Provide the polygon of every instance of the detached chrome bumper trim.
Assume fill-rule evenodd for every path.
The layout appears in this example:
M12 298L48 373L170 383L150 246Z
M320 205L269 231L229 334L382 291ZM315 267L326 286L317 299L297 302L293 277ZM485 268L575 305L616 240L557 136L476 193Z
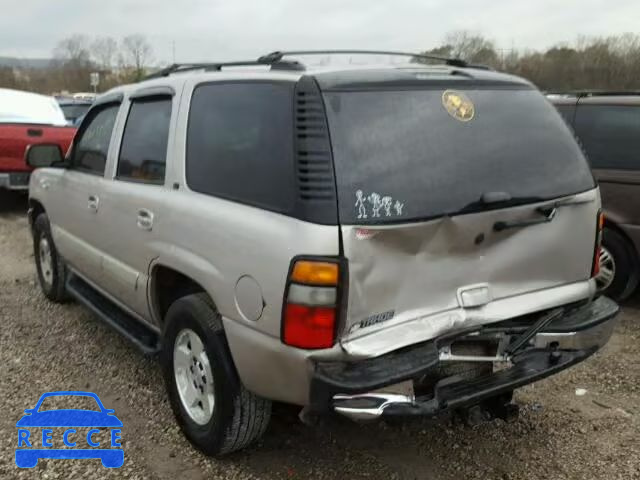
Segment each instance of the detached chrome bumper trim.
M385 408L391 405L413 405L416 397L397 394L373 393L360 395L346 395L338 394L333 397L334 410L343 415L356 421L361 421L374 420L380 417L384 412Z

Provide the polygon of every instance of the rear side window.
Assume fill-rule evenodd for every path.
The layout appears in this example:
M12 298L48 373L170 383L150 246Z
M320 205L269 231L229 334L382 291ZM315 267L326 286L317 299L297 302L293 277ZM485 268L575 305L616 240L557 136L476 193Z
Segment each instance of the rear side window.
M96 112L90 112L90 116L84 124L76 142L73 157L73 167L86 172L102 175L104 172L108 150L118 110L120 105L116 104L106 107Z
M117 179L159 184L164 183L168 139L171 114L171 97L161 97L149 99L136 100L131 105L124 132L117 170Z
M187 138L186 178L190 188L195 191L285 213L291 210L295 194L293 148L293 84L248 83L222 83L204 84L195 89L191 102Z
M631 106L589 105L580 105L577 110L575 127L576 131L587 153L588 159L594 168L630 170L640 169L640 108Z

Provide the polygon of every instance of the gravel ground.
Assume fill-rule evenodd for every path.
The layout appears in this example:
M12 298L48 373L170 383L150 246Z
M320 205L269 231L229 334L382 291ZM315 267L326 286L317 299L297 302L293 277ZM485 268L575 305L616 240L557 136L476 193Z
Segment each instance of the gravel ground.
M413 420L409 422L357 425L340 418L329 418L314 430L299 424L291 407L278 406L266 436L254 447L221 460L208 459L194 450L181 434L173 418L164 391L158 364L144 356L77 304L55 305L45 300L35 282L32 251L23 198L0 193L0 412L0 478L70 478L189 479L220 478L343 479L347 478L424 479L640 479L640 297L625 306L616 332L607 348L586 362L557 376L519 391L516 396L523 409L519 421L509 424L499 421L472 428L445 421ZM98 460L42 460L31 470L18 469L13 462L18 433L15 424L25 409L33 407L42 393L53 390L86 390L96 392L108 409L113 407L123 423L124 466L117 470L105 470ZM584 396L575 395L576 388L587 389Z

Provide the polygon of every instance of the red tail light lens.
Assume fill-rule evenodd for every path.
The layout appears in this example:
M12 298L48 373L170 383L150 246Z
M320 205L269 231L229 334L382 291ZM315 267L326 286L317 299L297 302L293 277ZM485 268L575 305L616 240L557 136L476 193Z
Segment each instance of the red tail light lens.
M313 259L306 258L294 260L290 270L287 287L282 319L282 340L286 345L306 349L320 349L331 348L335 342L338 313L339 312L341 273L342 264L337 260L323 258Z
M594 277L598 275L600 271L600 258L602 241L604 225L604 215L602 211L598 211L597 220L597 227L596 234L595 249L593 259L591 277Z
M600 272L600 268L599 264L600 260L600 248L598 245L594 258L592 270L591 277L593 277L597 276Z
M314 349L329 348L333 346L335 329L336 316L336 312L335 308L323 307L315 307L291 304L285 306L283 338L284 343L288 345L306 349Z

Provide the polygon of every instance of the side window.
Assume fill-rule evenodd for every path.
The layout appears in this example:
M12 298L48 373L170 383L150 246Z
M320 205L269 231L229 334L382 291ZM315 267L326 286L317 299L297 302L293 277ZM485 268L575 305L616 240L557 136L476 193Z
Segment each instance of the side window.
M134 100L131 105L124 131L117 169L117 179L159 184L164 183L168 138L172 104L171 97L155 97L147 99Z
M192 190L280 212L290 212L295 198L295 184L293 150L293 84L247 82L243 83L220 83L204 84L196 88L191 101L187 137L186 180Z
M589 160L593 168L631 170L640 169L640 107L604 105L580 105L577 110L576 119L576 132L586 151Z
M93 111L89 113L88 123L81 130L75 144L72 161L72 168L91 173L102 175L104 171L111 137L120 104L114 104L103 108L94 113Z

